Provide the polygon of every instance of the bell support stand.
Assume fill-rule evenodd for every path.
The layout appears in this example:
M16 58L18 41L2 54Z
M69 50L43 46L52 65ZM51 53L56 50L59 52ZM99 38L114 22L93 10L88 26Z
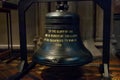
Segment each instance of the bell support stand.
M110 54L110 38L111 24L111 14L112 4L112 0L108 0L104 1L102 0L100 4L100 2L98 3L99 5L104 4L100 7L102 7L104 12L104 17L103 22L104 20L103 27L103 54L101 55L103 55L102 59L103 57L102 62L102 63L100 67L102 74L103 78L102 76L102 80L111 80L109 73L109 68ZM97 2L101 0L96 1L98 0L94 0Z
M16 80L17 80L24 76L26 73L27 72L34 67L36 63L32 63L28 65L27 58L27 52L26 37L26 30L25 13L29 7L30 7L32 3L41 2L47 2L62 1L84 1L82 0L20 0L19 3L19 22L20 38L20 46L21 56L21 60L25 62L23 69L23 70L19 75ZM110 49L110 28L111 24L110 26L111 22L111 0L93 0L94 2L100 6L101 6L104 11L104 18L103 22L104 20L103 30L104 28L103 33L103 56L102 63L100 67L101 70L100 71L102 75L102 79L100 80L110 80L109 71L109 59L110 51L109 53Z

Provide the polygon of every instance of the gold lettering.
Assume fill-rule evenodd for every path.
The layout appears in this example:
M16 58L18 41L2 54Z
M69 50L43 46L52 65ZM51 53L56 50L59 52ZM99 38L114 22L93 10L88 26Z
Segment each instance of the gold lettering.
M48 34L47 37L50 37L50 34Z
M64 35L60 35L60 38L64 37L62 36Z
M56 33L58 31L56 30L52 30L53 33Z
M48 30L48 33L51 33L52 31L53 30Z
M45 34L45 36L46 38L48 34Z
M62 34L58 35L60 34L45 34L45 37L49 37L56 38L64 38L62 37L70 38L74 38L78 36L76 34L70 35L66 35Z
M45 34L45 37L57 38L61 38L65 35L53 34Z
M59 42L61 40L57 39L56 42Z
M76 42L78 40L76 39L51 39L45 38L44 41L49 42L55 42L59 43L64 42Z
M55 45L61 47L63 45L59 43L60 44L57 44Z
M68 33L68 30L65 30L65 33Z
M43 40L49 42L49 39L46 38Z
M50 38L51 37L57 37L57 35L51 34Z
M73 33L75 31L71 30L59 30L55 29L57 30L48 30L48 33Z

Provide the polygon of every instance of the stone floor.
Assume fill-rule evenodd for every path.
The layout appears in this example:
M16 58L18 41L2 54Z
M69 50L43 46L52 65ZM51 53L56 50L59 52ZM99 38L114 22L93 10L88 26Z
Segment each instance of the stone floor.
M101 59L100 59L93 61L94 62L88 64L81 67L69 68L62 68L64 67L60 68L52 67L43 66L38 64L31 70L30 71L29 73L24 76L21 80L100 80L101 75L100 74L99 70L99 66L101 63ZM1 63L0 61L0 80L12 80L11 76L12 77L19 72L20 61L19 57L18 59L16 59L11 62L6 64L6 63L2 61ZM110 69L109 73L111 77L111 80L120 80L120 61L119 59L114 57L110 59ZM29 56L28 61L31 62L31 57L30 58Z

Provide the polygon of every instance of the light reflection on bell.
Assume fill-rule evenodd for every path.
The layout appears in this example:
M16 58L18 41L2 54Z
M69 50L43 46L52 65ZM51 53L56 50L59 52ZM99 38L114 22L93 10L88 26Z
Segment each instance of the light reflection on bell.
M44 39L43 43L38 50L36 50L35 54L33 56L33 60L36 64L37 63L50 66L80 66L88 63L92 61L92 54L85 48L81 39L80 40L79 23L79 16L76 14L68 12L67 11L68 8L67 3L66 1L60 2L58 2L57 9L55 12L48 13L46 16L46 23Z

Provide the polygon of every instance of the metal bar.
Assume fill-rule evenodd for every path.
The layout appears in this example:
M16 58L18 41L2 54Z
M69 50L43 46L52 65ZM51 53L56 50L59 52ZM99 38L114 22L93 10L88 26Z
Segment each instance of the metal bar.
M103 8L104 10L104 18L103 31L103 65L105 63L109 65L110 53L110 35L111 21L111 0L104 0L104 4L105 4Z
M94 8L93 17L94 15L93 22L93 37L95 41L96 35L96 9L97 5L94 1L93 4L93 10Z
M96 4L100 6L102 8L103 8L105 4L104 1L105 0L94 0Z
M19 3L18 7L19 7L23 10L20 10L26 12L28 8L32 5L33 1L31 0L23 0L25 1L20 0Z
M51 2L48 2L48 12L51 12Z
M11 52L13 52L13 48L12 37L12 28L11 15L11 10L8 15L9 15L9 22L10 34L10 46L11 48L10 47Z
M49 2L47 3L51 2L62 1L94 1L92 0L20 0L19 3L23 4L21 6L24 11L26 11L32 3L34 3L41 2L39 3L44 2Z
M24 7L23 3L24 5L24 1L20 1L19 4L18 8L19 14L19 27L20 41L20 50L21 56L21 60L25 61L24 69L25 68L26 68L28 63L27 60L27 48L26 35L26 25L25 16L25 12L22 6L23 5Z
M8 21L9 17L9 13L6 13L6 17L7 25L7 36L8 40L7 38L8 42L8 49L10 49L10 39L9 32L10 34L9 29L9 19Z
M110 59L110 36L111 22L111 2L113 1L109 0L95 0L95 4L96 2L103 10L104 14L103 19L104 17L103 22L103 48L102 61L102 65L100 66L101 70L102 68L101 73L104 78L108 78L106 79L109 80L110 76L109 75L109 65L110 61L109 63ZM104 76L103 74L104 72Z
M3 8L12 9L17 9L19 7L15 4L14 4L4 1L2 1L2 6Z
M6 13L10 11L9 9L4 8L0 8L0 12L6 12Z

